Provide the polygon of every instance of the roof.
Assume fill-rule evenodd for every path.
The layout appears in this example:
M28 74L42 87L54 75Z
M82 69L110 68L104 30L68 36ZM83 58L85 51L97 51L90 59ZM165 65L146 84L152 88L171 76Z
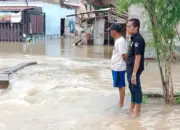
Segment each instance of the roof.
M110 8L106 8L108 9L103 9L91 11L89 11L77 14L78 13L74 14L68 15L65 17L77 16L77 15L86 14L92 13L101 12L110 11Z
M102 12L109 12L114 15L116 15L122 18L127 19L127 13L126 12L124 13L119 14L115 11L110 8L106 8L104 9L97 10L91 11L87 11L87 12L76 14L78 13L69 15L65 16L67 17L78 16L79 15L90 14L94 13L95 14ZM104 15L104 16L108 16L106 15L108 14Z
M0 11L23 11L23 10L35 8L36 7L30 6L27 8L27 6L0 6Z
M77 4L76 4L65 2L62 4L71 6L75 7L79 7L81 5Z
M64 0L60 0L60 3L61 7L67 8L70 9L75 9L79 7L81 5L79 4L71 3Z

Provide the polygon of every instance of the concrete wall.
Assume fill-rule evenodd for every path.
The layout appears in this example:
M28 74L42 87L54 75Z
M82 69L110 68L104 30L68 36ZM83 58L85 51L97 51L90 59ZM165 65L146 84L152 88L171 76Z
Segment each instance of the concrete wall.
M140 32L143 36L147 42L153 41L152 40L153 38L151 30L149 28L149 23L148 23L149 21L148 16L145 10L142 6L134 5L130 7L128 11L128 19L134 18L138 18L139 19L141 24L140 31Z
M148 22L149 22L148 16L145 10L142 6L136 5L134 5L129 8L128 13L129 19L132 18L138 18L140 20L141 24L140 32L145 39L147 44L145 56L148 57L156 57L156 53L154 49L153 48L149 46L149 43L153 41L153 38L151 30L150 31L149 26ZM177 49L180 45L179 38L178 40L177 38L176 43ZM177 27L177 29L180 35L180 23Z
M128 11L128 19L134 18L138 18L140 21L141 26L140 28L140 32L141 34L144 38L146 42L146 48L145 57L148 58L152 58L156 57L156 53L154 49L154 48L151 47L150 44L153 40L152 32L150 31L148 21L149 20L145 10L142 6L136 5L134 5L130 7Z
M98 20L97 19L94 25L94 44L100 45L104 45L104 34L105 20L101 19Z

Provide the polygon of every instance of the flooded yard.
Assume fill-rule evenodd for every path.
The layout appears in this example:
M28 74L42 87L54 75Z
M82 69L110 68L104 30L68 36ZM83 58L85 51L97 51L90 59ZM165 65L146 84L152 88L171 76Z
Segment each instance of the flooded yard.
M119 109L118 91L112 87L112 83L110 65L110 61L112 46L103 46L97 45L91 46L83 45L85 46L74 47L70 41L66 44L61 44L57 41L50 40L46 43L29 43L25 44L19 43L0 43L0 65L1 71L7 67L15 65L21 62L32 61L37 61L38 65L28 67L10 76L10 87L6 90L0 90L0 117L0 130L180 130L180 106L176 105L171 107L164 105L163 99L148 99L147 104L143 104L142 116L137 119L131 119L127 117L126 112L130 102L130 98L128 95L128 86L126 90L127 94L125 101L125 110ZM142 76L143 91L162 92L159 73L156 62L149 62L146 66L146 70ZM178 71L180 68L179 64L173 64L173 78L176 91L180 90L179 73Z

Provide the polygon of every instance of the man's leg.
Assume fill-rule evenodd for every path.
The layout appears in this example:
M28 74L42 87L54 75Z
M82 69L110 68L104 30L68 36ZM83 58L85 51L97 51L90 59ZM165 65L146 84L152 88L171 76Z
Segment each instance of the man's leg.
M130 117L134 112L135 105L134 94L132 89L132 85L130 83L131 87L130 85L131 97L131 102L128 114L129 114Z
M139 117L141 112L141 104L136 104L136 117Z
M131 102L130 107L128 113L130 117L132 114L133 114L135 106L134 98L134 94L132 88L133 90L132 86L131 81L132 74L127 74L128 84L129 82L129 88L131 95Z
M129 110L129 113L133 113L134 112L135 104L131 102Z
M136 100L136 117L139 117L141 112L141 108L142 98L142 93L140 79L140 75L137 75L136 80L137 78L136 92L135 96Z

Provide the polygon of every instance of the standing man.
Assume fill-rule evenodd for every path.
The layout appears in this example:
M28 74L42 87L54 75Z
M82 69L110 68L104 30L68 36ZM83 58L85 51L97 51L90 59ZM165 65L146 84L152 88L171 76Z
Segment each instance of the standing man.
M131 116L133 114L134 110L135 106L136 108L136 117L140 116L142 99L142 93L140 79L141 73L143 72L144 68L144 58L145 46L145 42L143 38L140 34L139 31L140 25L140 21L137 19L130 19L127 24L127 31L130 36L131 34L131 43L129 47L126 64L127 62L127 78L129 83L129 87L131 94L131 103L129 111L129 115Z
M120 99L120 107L122 108L124 104L125 90L125 79L126 65L125 60L126 62L127 46L126 42L125 40L121 34L122 29L120 24L114 23L116 24L112 24L111 28L110 26L111 34L111 35L114 39L115 43L114 42L114 47L112 56L111 61L111 65L113 81L113 86L119 89Z

